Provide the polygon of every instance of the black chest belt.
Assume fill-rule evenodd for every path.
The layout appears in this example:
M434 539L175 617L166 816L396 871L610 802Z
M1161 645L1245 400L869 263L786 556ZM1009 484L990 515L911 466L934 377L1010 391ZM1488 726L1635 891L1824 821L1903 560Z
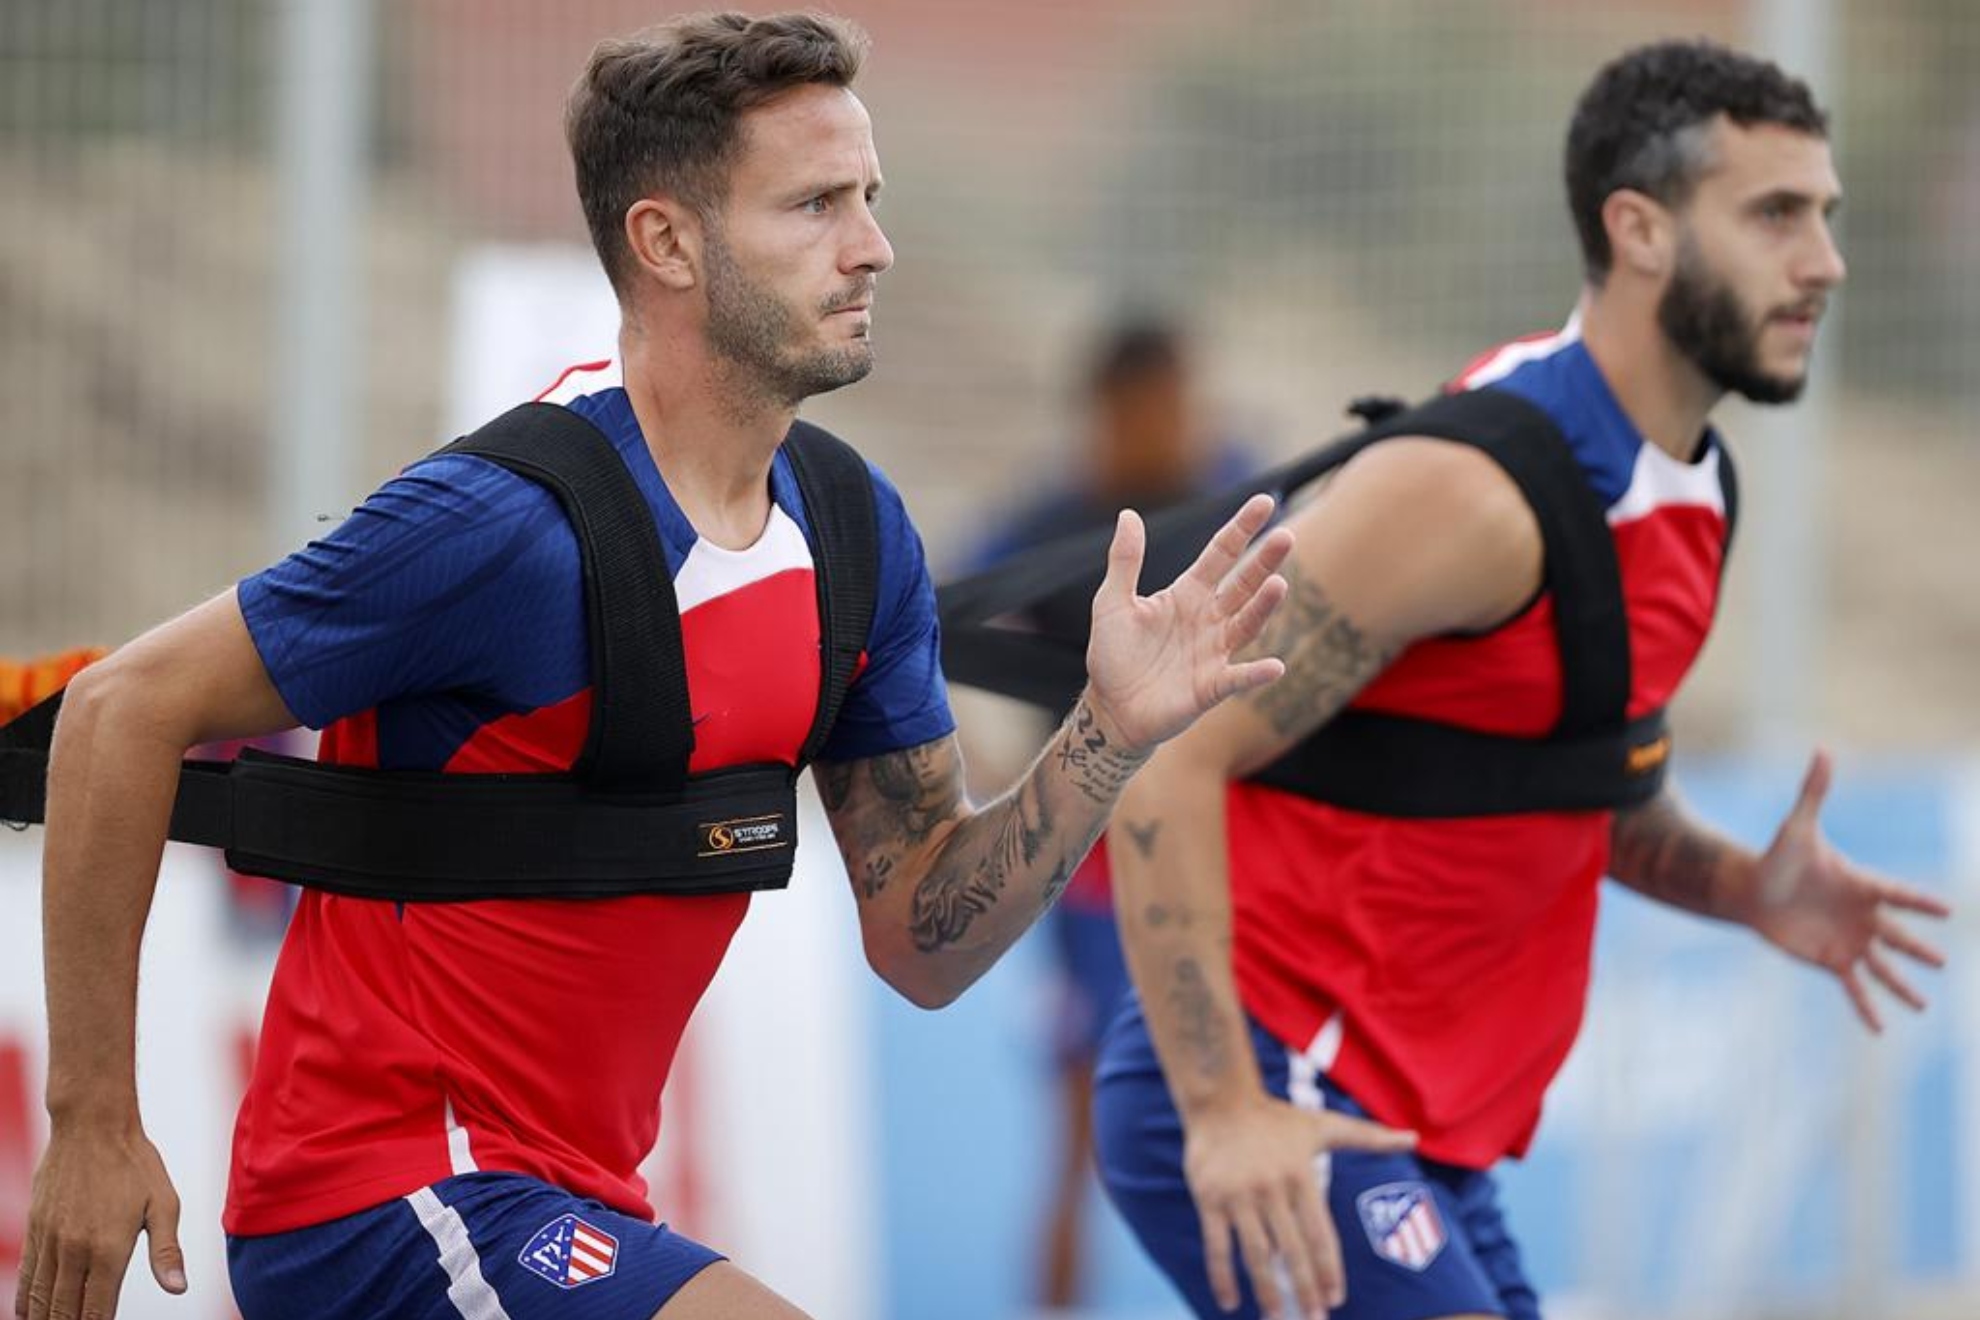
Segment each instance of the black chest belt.
M1172 580L1249 497L1263 491L1281 499L1345 463L1370 445L1395 436L1426 436L1471 445L1493 459L1515 481L1539 522L1544 552L1543 589L1552 598L1563 683L1562 713L1550 732L1539 738L1500 736L1434 721L1348 709L1252 778L1258 783L1350 809L1398 817L1453 817L1621 807L1650 800L1663 784L1671 741L1662 710L1633 720L1626 715L1631 679L1628 624L1614 544L1603 507L1560 429L1543 410L1513 393L1488 388L1438 396L1413 408L1374 402L1355 408L1370 422L1364 429L1235 487L1184 503L1151 518L1141 588ZM1047 707L1069 700L1084 680L1085 630L1058 621L1090 617L1074 607L1098 589L1110 530L1044 543L983 572L944 585L937 595L949 678ZM1718 457L1730 535L1738 498L1730 457L1721 447Z
M782 887L789 882L796 840L795 779L825 744L864 652L876 596L877 524L870 474L856 451L818 428L799 422L785 441L810 525L821 631L820 700L796 767L760 764L689 775L693 738L677 599L651 510L610 441L588 422L562 407L532 403L511 411L441 452L479 455L547 488L557 497L576 534L583 571L593 699L586 744L570 773L462 775L335 766L248 750L236 762L185 762L169 837L224 849L233 869L338 893L407 902L741 892ZM43 821L47 751L61 698L59 693L0 730L0 820Z

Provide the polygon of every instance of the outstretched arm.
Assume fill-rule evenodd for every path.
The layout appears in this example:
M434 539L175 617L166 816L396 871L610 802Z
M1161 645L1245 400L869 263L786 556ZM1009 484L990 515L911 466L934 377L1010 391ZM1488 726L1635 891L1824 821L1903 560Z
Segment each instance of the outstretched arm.
M1862 1021L1875 1032L1883 1023L1860 973L1865 970L1908 1007L1920 1011L1926 1003L1888 953L1893 951L1931 967L1943 966L1943 954L1898 922L1899 911L1944 918L1950 910L1941 900L1859 869L1836 851L1819 830L1819 809L1832 780L1832 762L1826 751L1813 757L1798 799L1764 854L1754 853L1696 821L1669 788L1645 805L1617 813L1612 831L1611 875L1649 897L1697 914L1747 925L1788 954L1829 971L1837 977Z
M51 751L44 860L43 919L49 1025L49 1144L36 1174L15 1309L18 1316L112 1315L138 1231L148 1232L153 1273L169 1292L186 1287L177 1233L178 1201L161 1159L145 1134L137 1103L134 1052L138 957L184 755L196 743L272 732L295 723L266 675L231 592L143 636L79 674L67 691Z
M858 761L817 766L821 793L855 888L869 961L890 984L924 1008L947 1004L984 973L1057 897L1103 827L1122 788L1156 746L1226 697L1271 681L1283 668L1277 659L1236 660L1236 652L1254 639L1286 589L1275 573L1292 540L1285 530L1268 533L1246 554L1271 517L1272 501L1263 495L1248 503L1212 540L1195 564L1166 589L1146 598L1135 593L1145 537L1138 516L1123 513L1094 605L1088 685L1072 712L1014 787L982 808L971 808L964 793L961 756L952 736L915 748Z

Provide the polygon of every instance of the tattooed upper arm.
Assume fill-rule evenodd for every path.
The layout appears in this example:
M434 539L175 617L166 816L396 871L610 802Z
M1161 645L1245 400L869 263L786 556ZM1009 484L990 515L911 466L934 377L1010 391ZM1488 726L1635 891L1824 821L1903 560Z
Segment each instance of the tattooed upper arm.
M1289 565L1285 573L1290 587L1287 598L1255 647L1256 654L1280 656L1286 667L1283 677L1242 697L1245 707L1257 715L1282 746L1308 734L1336 713L1394 658L1395 651L1384 645L1335 604L1318 582Z
M918 858L935 848L967 811L960 752L954 735L921 745L857 761L815 764L817 785L854 887L862 900L877 897L903 872L919 871Z
M1541 580L1544 556L1536 519L1516 484L1490 457L1463 445L1428 438L1399 437L1369 448L1340 469L1321 496L1298 505L1289 519L1298 541L1282 571L1290 591L1255 648L1258 654L1278 656L1287 668L1281 679L1247 694L1239 708L1253 716L1235 760L1246 770L1268 761L1333 717L1414 639L1500 623L1530 598Z

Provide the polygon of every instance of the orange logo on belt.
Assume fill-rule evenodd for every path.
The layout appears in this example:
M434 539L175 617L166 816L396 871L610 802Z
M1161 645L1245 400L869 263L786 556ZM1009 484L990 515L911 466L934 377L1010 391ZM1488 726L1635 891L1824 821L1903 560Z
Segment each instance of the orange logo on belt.
M1632 775L1642 775L1655 770L1668 760L1672 747L1671 735L1665 734L1653 742L1629 749L1626 758L1626 772Z
M729 819L717 822L701 822L695 826L702 831L702 847L698 855L704 858L792 847L795 833L782 812L773 812L762 815Z

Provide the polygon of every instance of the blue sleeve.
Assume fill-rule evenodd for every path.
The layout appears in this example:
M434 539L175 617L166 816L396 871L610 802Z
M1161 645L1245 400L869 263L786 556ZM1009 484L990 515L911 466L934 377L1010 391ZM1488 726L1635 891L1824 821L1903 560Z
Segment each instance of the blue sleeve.
M434 692L477 691L520 710L565 697L583 685L585 656L570 640L584 635L583 590L573 534L554 498L534 484L478 458L451 456L422 461L379 489L334 532L240 583L238 597L252 638L279 693L301 722L315 729L396 698Z
M940 662L940 640L933 588L922 543L909 519L898 492L877 469L872 469L877 510L879 557L874 621L868 635L867 664L852 686L819 759L840 763L881 755L930 742L952 733L955 727Z

